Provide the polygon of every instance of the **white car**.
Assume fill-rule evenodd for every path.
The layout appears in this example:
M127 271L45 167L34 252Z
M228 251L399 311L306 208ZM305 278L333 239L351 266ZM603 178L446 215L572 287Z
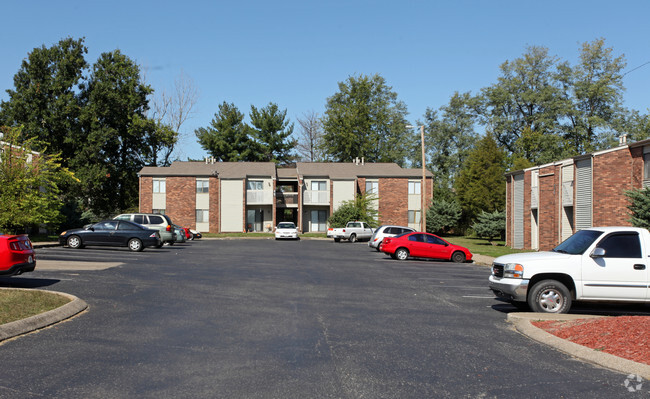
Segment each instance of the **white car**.
M298 231L296 225L292 222L282 222L278 224L275 230L275 240L282 239L299 239L298 235Z
M401 226L384 225L377 228L374 232L371 238L368 243L368 246L375 249L376 251L380 251L379 247L385 237L393 237L402 234L406 233L415 232L415 229L409 227Z

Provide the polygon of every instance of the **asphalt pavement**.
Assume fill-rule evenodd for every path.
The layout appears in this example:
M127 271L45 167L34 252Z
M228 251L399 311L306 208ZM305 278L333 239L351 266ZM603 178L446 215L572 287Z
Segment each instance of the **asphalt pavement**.
M419 261L398 262L367 250L364 244L262 241L252 247L243 240L227 242L204 240L151 254L92 250L72 251L51 246L39 259L34 278L19 277L6 284L31 288L59 286L79 291L78 296L91 303L89 311L85 301L74 297L68 309L41 315L39 324L30 321L22 324L25 332L54 325L44 331L43 342L28 340L39 349L58 341L83 360L82 351L108 354L108 366L94 363L92 369L112 369L111 363L130 371L138 358L143 366L156 369L150 353L116 358L116 354L102 343L116 326L104 323L121 321L151 340L163 333L165 340L190 353L169 349L160 354L174 370L191 359L208 369L216 367L228 376L212 384L206 381L205 370L196 373L197 386L189 388L190 375L174 376L183 390L170 386L160 387L160 380L150 384L135 383L130 377L121 389L109 384L75 383L76 389L67 390L52 382L34 390L34 396L86 396L127 397L131 396L246 397L421 397L519 397L524 386L533 398L559 383L567 397L616 397L624 378L579 366L575 388L562 370L574 369L565 360L519 340L498 324L501 313L523 334L573 357L623 373L650 379L649 367L566 342L532 326L530 319L540 319L540 315L509 311L507 306L490 302L484 280L490 271L482 266ZM9 374L0 372L0 397L26 397L24 385L8 382ZM20 338L2 346L0 352L18 353L25 348ZM511 382L516 373L532 373L534 382ZM212 329L225 341L215 345L205 334ZM242 381L254 375L265 382L241 386ZM185 328L196 324L196 317L205 324L189 335ZM220 354L221 360L202 359L201 352ZM134 343L124 337L116 339L132 351ZM26 361L42 356L31 349L27 351ZM78 315L72 322L56 327L56 322ZM19 321L11 327L12 335L20 335ZM170 312L181 316L161 324ZM66 341L81 338L77 350ZM310 372L311 366L321 370L319 379ZM184 308L170 297L190 302ZM574 313L556 318L585 318ZM540 366L548 375L534 377ZM179 344L192 336L196 344ZM477 258L480 263L491 264L490 258ZM213 317L203 315L200 302ZM594 379L595 385L584 382L587 375ZM0 325L0 340L7 329ZM139 302L150 302L150 308L140 306ZM488 349L497 355L480 355ZM441 364L446 371L433 371ZM54 365L71 365L66 360ZM468 326L486 332L484 336ZM261 342L269 335L272 342ZM245 345L237 342L240 334Z

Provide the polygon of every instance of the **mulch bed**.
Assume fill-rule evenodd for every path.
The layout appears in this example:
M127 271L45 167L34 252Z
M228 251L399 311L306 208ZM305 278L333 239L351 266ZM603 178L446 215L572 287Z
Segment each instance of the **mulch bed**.
M597 350L637 362L650 365L650 316L619 316L615 317L606 317L594 319L582 319L567 321L533 321L533 325L563 339Z

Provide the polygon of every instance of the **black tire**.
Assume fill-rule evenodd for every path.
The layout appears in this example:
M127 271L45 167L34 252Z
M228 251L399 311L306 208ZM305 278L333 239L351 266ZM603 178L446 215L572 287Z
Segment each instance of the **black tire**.
M390 253L390 257L394 259L397 259L396 255L394 254L396 253L392 253L391 255Z
M567 313L571 306L571 294L565 285L555 280L542 280L534 285L530 291L527 302L532 311L544 313Z
M464 253L460 251L457 251L453 253L451 257L451 261L455 263L463 263L466 261L466 257Z
M161 242L157 245L156 244L156 248L160 249L161 248L165 245L163 244L165 243Z
M134 252L138 252L143 251L144 247L141 240L137 238L133 238L129 240L127 245L128 245L129 250L133 251Z
M398 260L404 260L408 259L409 255L409 251L405 248L400 248L395 251L395 258Z
M66 242L68 247L72 249L78 249L83 248L83 246L82 241L80 237L76 235L71 235L71 236L67 238Z
M340 238L334 238L334 242L340 242Z
M379 252L380 252L381 241L375 248L376 251Z
M357 239L356 234L351 234L349 238L349 242L354 243L358 240Z

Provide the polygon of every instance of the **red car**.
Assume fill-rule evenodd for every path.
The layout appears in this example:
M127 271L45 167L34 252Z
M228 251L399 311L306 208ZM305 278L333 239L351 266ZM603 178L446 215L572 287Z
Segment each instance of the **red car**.
M410 257L421 258L427 258L449 260L456 263L461 263L472 260L472 254L467 248L452 244L433 234L420 232L413 232L391 237L386 237L380 246L380 250L395 259L404 260Z
M33 271L36 265L35 254L30 239L25 235L8 235L0 234L0 276L11 276Z

